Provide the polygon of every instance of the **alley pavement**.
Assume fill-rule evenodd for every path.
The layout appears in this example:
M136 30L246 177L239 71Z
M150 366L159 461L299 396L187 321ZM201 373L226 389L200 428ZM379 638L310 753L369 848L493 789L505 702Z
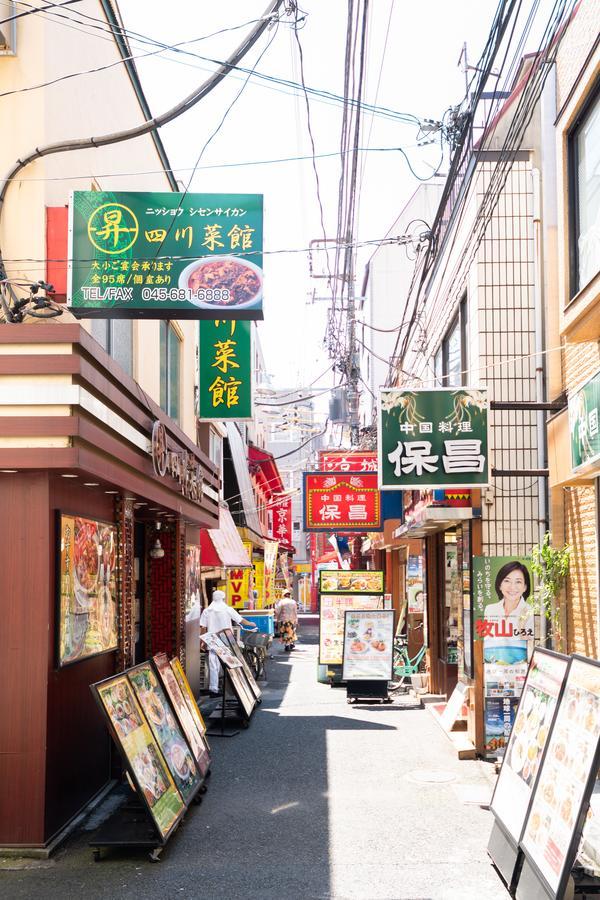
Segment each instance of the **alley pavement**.
M48 861L9 861L0 867L0 897L9 900L38 900L81 898L88 900L163 900L196 898L326 900L505 900L509 896L487 857L486 846L492 823L491 813L482 808L493 787L491 765L476 761L459 761L452 745L427 710L401 700L390 706L347 705L345 690L317 683L316 630L306 626L296 651L289 655L275 645L263 701L247 730L232 738L212 738L213 774L202 805L192 808L155 865L143 853L115 852L95 863L88 845L90 831L81 830Z

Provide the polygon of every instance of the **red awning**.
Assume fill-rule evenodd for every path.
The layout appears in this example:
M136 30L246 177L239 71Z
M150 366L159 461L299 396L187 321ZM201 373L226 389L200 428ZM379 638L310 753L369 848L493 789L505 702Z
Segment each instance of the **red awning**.
M231 515L228 509L221 507L219 513L219 529L202 529L200 533L201 563L202 567L216 568L220 567L249 568L251 564Z

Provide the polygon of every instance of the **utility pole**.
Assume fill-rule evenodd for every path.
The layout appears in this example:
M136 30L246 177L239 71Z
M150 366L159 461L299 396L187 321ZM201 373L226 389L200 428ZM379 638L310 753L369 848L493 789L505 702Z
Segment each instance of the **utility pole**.
M359 397L358 384L360 376L360 370L359 357L356 338L356 312L354 282L354 265L353 238L352 234L347 234L347 248L346 273L348 290L347 295L347 354L348 408L351 446L357 446L359 442Z

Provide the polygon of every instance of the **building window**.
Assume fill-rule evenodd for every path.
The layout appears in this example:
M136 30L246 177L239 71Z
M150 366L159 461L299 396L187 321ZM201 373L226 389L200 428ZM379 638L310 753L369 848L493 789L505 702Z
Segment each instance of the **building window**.
M299 532L301 529L300 522L296 521L294 522L293 523L293 531L295 532Z
M434 357L434 373L437 386L445 386L454 387L466 384L468 364L467 329L467 315L468 311L466 295L460 302L459 309Z
M222 438L218 433L211 428L209 432L209 458L220 470L222 465Z
M571 297L583 289L600 270L600 84L582 111L569 137L570 189L572 201L569 205L571 212Z
M129 375L133 376L133 334L132 321L125 319L91 319L91 334L95 339Z
M180 421L180 392L181 340L177 331L172 323L161 320L160 325L160 404L163 410L173 419L178 422Z

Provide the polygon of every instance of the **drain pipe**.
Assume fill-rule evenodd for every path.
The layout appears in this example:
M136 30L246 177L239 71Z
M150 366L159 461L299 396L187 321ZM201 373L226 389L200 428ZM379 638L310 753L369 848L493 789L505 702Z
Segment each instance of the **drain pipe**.
M543 303L544 296L543 287L544 280L543 261L542 227L541 176L539 168L533 167L532 174L533 216L534 293L535 363L535 390L537 403L545 403L545 378L544 333L545 321ZM538 477L538 537L540 544L548 528L548 485L546 477ZM545 412L539 408L536 414L536 440L538 469L542 470L546 468L547 442ZM547 637L547 621L545 615L540 614L540 643L544 645Z

